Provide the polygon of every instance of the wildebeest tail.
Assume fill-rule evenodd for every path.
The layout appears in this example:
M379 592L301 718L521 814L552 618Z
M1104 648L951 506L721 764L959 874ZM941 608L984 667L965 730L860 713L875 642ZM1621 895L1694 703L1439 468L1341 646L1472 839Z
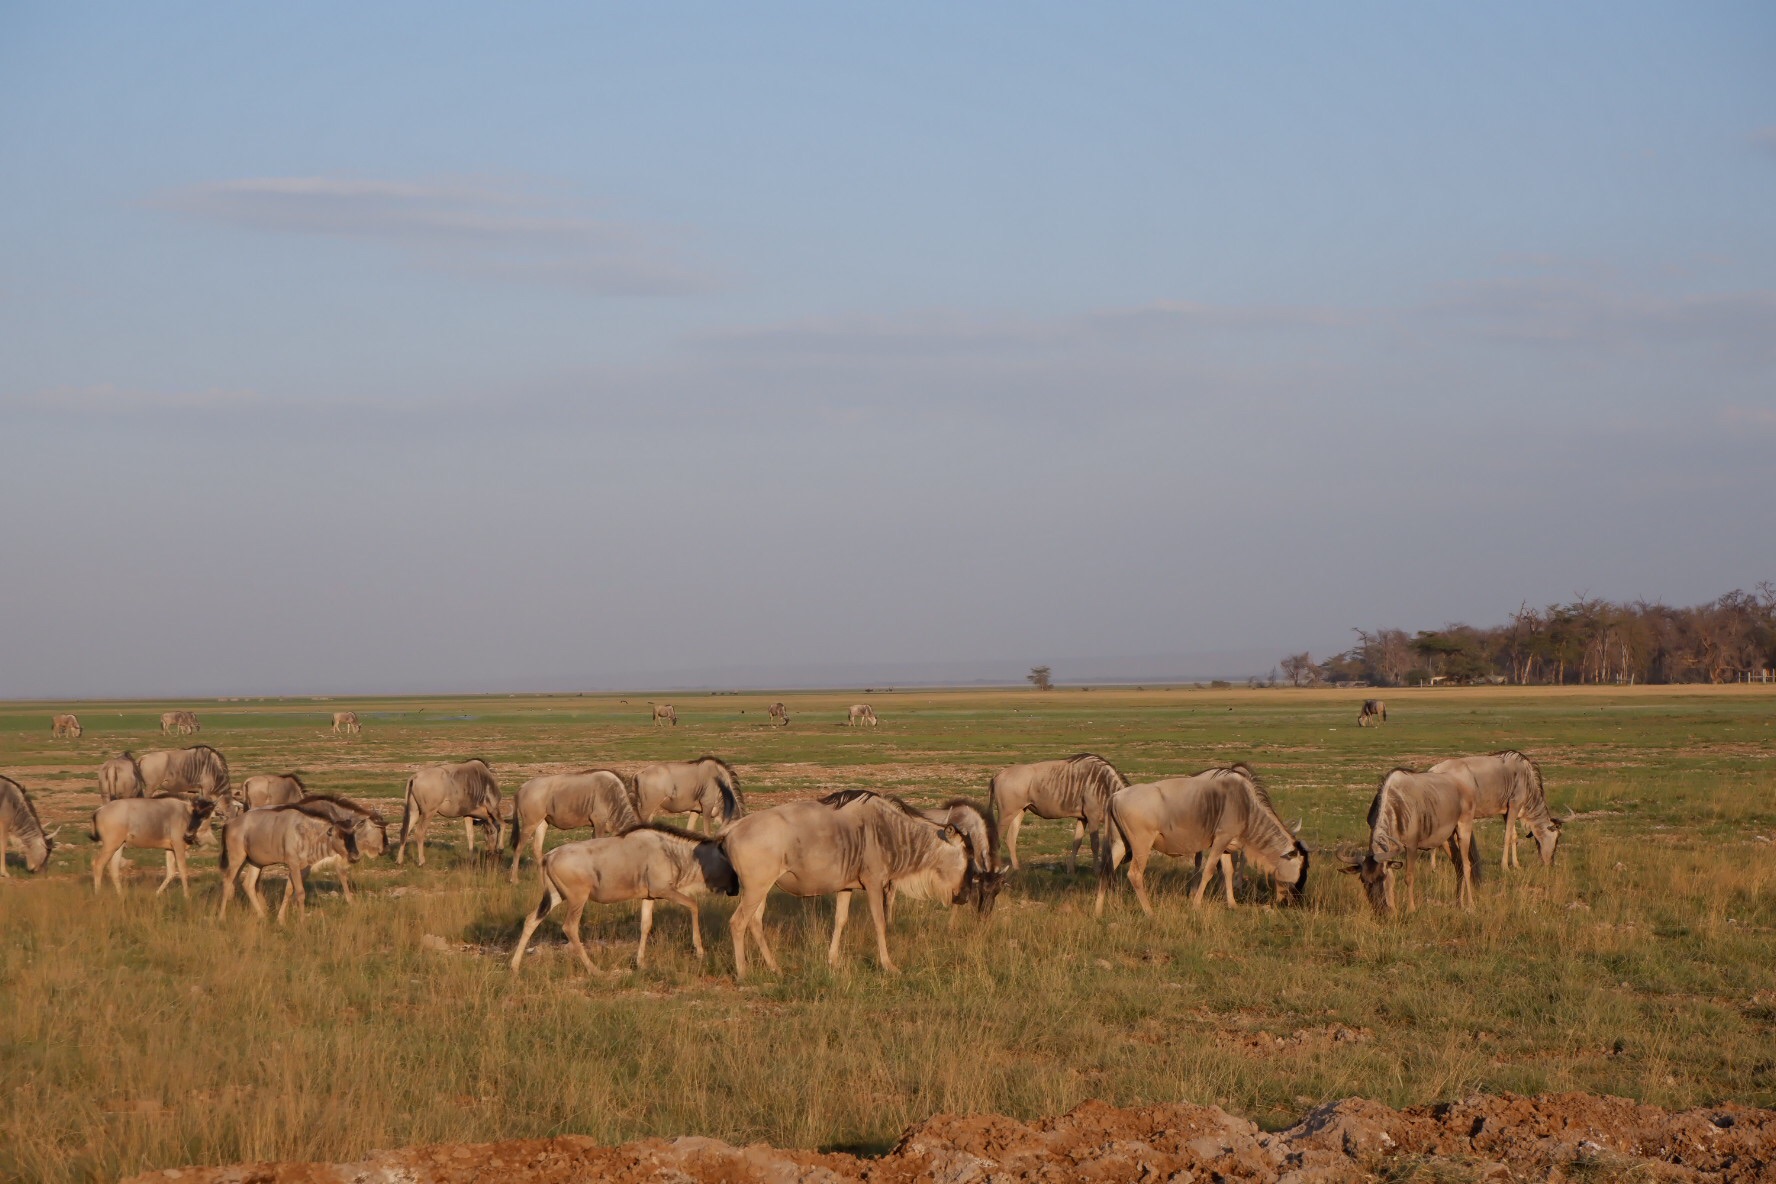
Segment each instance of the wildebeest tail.
M1097 856L1097 869L1100 889L1107 892L1114 887L1115 871L1129 848L1128 838L1113 800L1107 804L1104 832L1100 838Z
M98 830L96 821L97 811L95 810L89 819L88 834L91 841L96 842L100 841L100 835ZM0 853L0 858L3 858L3 853Z
M533 920L540 922L564 899L564 894L556 883L546 863L542 870L545 890L544 894L533 913Z
M414 805L412 790L413 783L418 773L410 775L406 787L404 799L401 832L401 840L405 843L410 833L410 828Z

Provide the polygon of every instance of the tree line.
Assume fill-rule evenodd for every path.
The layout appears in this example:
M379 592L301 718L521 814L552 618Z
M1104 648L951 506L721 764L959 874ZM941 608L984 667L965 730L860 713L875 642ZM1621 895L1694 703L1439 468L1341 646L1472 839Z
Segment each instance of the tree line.
M1776 679L1776 585L1765 581L1752 593L1735 590L1705 604L1682 608L1642 600L1623 604L1589 597L1537 609L1524 603L1506 623L1486 628L1457 623L1410 634L1399 628L1356 629L1356 646L1318 662L1308 653L1290 655L1279 664L1284 681L1297 686L1331 683L1365 683L1378 686L1495 683L1524 685L1722 683Z

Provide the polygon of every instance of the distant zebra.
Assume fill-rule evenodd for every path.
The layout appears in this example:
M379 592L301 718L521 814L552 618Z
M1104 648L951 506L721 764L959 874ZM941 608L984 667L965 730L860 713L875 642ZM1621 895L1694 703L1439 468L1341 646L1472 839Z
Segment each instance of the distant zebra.
M1387 711L1385 702L1378 699L1368 699L1363 702L1360 710L1358 723L1360 727L1368 727L1372 719L1377 727L1387 721Z
M770 705L768 709L768 716L772 721L787 726L790 722L784 702L778 701Z
M52 737L59 738L80 738L84 732L78 717L72 714L58 714L53 717L52 724Z
M332 721L332 733L337 734L355 734L362 733L358 715L354 711L333 712Z
M671 704L654 704L652 710L652 721L655 726L660 726L663 720L673 726L677 726L678 721L675 709Z

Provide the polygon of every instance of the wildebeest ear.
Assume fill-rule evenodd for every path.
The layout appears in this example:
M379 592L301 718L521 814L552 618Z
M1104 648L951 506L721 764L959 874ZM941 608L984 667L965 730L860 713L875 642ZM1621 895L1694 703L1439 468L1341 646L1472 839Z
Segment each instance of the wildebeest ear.
M1563 829L1566 820L1551 817L1550 822L1553 829L1559 831Z
M1391 859L1387 861L1387 866L1393 869L1400 869L1404 867L1404 861L1399 859Z

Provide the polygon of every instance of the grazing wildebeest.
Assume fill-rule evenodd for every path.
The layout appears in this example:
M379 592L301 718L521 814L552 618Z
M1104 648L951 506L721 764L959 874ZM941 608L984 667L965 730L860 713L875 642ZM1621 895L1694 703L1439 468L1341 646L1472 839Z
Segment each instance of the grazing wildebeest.
M141 770L133 754L127 751L106 761L99 767L97 776L102 798L107 801L123 798L142 797L147 794Z
M220 916L225 916L237 882L250 867L254 873L244 886L247 899L259 916L265 917L267 910L258 889L258 873L267 866L283 865L290 881L276 915L280 923L293 896L300 912L305 911L304 870L336 858L355 863L360 854L353 825L334 821L331 812L317 805L297 804L250 809L228 821L223 828L221 862L223 877Z
M80 738L83 733L83 728L77 716L70 714L64 713L54 715L52 722L52 738Z
M17 840L28 871L35 873L45 867L54 845L54 837L60 828L47 832L43 829L30 796L21 784L7 777L0 776L0 877L9 876L5 863L5 855L10 841Z
M1387 720L1386 702L1378 699L1368 699L1363 701L1360 711L1358 722L1360 727L1368 727L1372 720L1378 727Z
M1297 901L1305 888L1309 859L1308 850L1279 816L1249 766L1238 764L1186 776L1122 788L1109 800L1106 831L1098 857L1099 885L1093 914L1100 916L1117 867L1127 858L1129 881L1145 914L1154 912L1145 885L1145 870L1152 851L1176 857L1201 855L1201 875L1191 903L1200 906L1211 877L1220 870L1228 906L1234 906L1232 853L1238 852L1261 871L1274 876L1279 903Z
M405 850L417 824L417 862L424 867L426 836L432 815L464 819L468 853L474 852L474 827L478 824L487 828L489 848L497 855L502 829L500 790L488 763L477 758L458 763L437 764L420 770L410 777L406 787L400 843L397 848L396 863L403 863Z
M773 721L786 726L790 723L786 707L783 702L779 701L771 704L768 709L768 717Z
M181 735L187 735L201 731L201 726L194 712L187 710L176 710L163 713L160 719L162 735L176 732Z
M1543 866L1551 866L1563 824L1549 812L1539 765L1517 750L1504 750L1490 754L1452 758L1432 765L1429 772L1453 776L1464 780L1473 791L1475 820L1504 816L1505 826L1500 868L1520 867L1517 853L1519 821L1528 826L1534 836Z
M512 826L513 855L509 878L515 884L526 841L533 845L533 857L540 865L543 858L546 832L549 826L565 829L592 827L596 837L615 836L641 824L643 819L635 809L632 785L616 770L598 768L573 773L539 776L526 781L514 795Z
M956 797L935 808L919 808L917 813L935 826L953 828L967 840L972 863L977 876L984 877L998 871L998 831L993 817L977 803L969 799ZM891 880L887 889L889 919L892 920L895 889Z
M886 943L886 893L891 884L911 898L930 897L956 905L975 902L983 914L990 911L1002 878L998 872L978 876L967 837L952 827L935 825L901 800L860 789L830 794L818 800L793 802L741 818L721 840L739 882L741 899L730 918L737 977L745 977L748 933L773 972L779 968L764 935L762 917L768 894L773 885L801 897L838 894L828 963L837 965L852 892L866 893L875 929L878 959L885 971L896 971Z
M849 726L860 726L864 724L873 727L877 726L878 722L875 712L869 704L860 703L851 705L848 710L847 722Z
M509 966L516 973L530 939L547 914L565 900L569 907L562 924L571 946L589 972L597 972L579 937L581 918L587 902L608 904L640 899L640 939L635 958L637 968L644 965L655 900L674 901L690 911L693 949L700 960L704 956L696 896L712 893L735 895L739 884L719 841L661 824L643 824L618 835L567 843L543 856L541 870L546 892L527 920Z
M359 857L377 857L387 853L386 822L380 812L344 797L324 794L306 794L296 803L304 807L309 813L330 818L334 823L350 828L358 845ZM337 872L344 898L349 905L353 899L348 873L350 860L340 855L333 855L309 865L308 871L333 870ZM243 872L250 889L258 880L259 868L249 865Z
M636 811L645 821L662 812L687 814L686 828L692 830L696 814L703 817L705 831L728 826L746 812L738 778L731 766L720 758L706 755L691 761L664 762L643 767L634 777Z
M264 774L249 776L242 782L242 797L247 807L252 808L267 806L291 804L302 800L308 793L305 785L297 773L269 775Z
M660 726L663 720L672 726L676 726L678 722L676 712L673 706L669 704L655 704L652 708L652 722L654 726Z
M142 781L144 797L171 793L191 793L206 799L231 797L228 765L224 755L205 743L181 749L151 750L144 753L136 760Z
M1408 910L1415 910L1414 858L1418 852L1446 848L1457 867L1459 878L1458 899L1464 909L1473 907L1473 883L1480 878L1478 851L1473 832L1474 791L1463 779L1442 774L1424 773L1402 768L1389 772L1381 782L1367 815L1371 833L1367 850L1340 849L1342 872L1359 876L1372 907L1382 915L1396 912L1395 871L1403 865L1406 869Z
M184 895L189 898L187 848L197 843L203 826L217 804L209 799L193 800L173 794L145 798L124 798L107 802L94 811L89 827L89 837L101 846L92 866L93 891L98 892L108 867L115 891L122 894L121 871L124 847L165 850L165 875L155 894L163 893L177 874Z
M361 733L361 726L358 715L353 711L333 712L332 721L332 732L336 734L356 734Z
M1094 754L1082 753L1070 758L1009 766L994 775L989 787L989 809L1005 835L1012 870L1018 869L1017 839L1025 811L1045 819L1075 819L1075 833L1068 860L1068 872L1076 871L1080 844L1089 834L1094 859L1097 855L1109 797L1129 784L1109 762Z

